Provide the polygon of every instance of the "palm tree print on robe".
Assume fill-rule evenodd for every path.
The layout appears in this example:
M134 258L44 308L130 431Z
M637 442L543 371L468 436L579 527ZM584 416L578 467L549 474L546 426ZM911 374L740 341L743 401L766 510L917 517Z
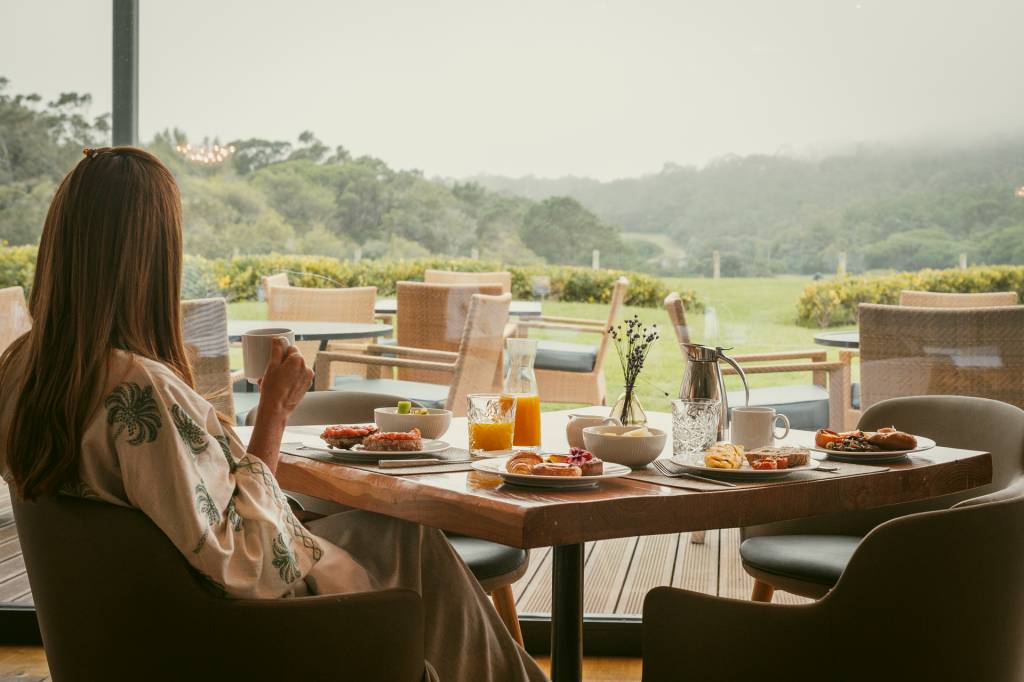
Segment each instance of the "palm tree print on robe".
M172 419L179 435L194 457L207 450L208 445L207 434L196 423L179 405L175 404L171 408Z
M243 525L243 520L236 508L234 500L230 500L227 506L226 515L229 523L233 530L237 532L241 530Z
M300 577L299 569L297 560L290 546L290 538L283 533L279 533L273 540L272 547L274 558L271 564L278 569L280 579L289 585Z
M113 439L117 438L125 431L129 437L128 444L139 445L145 442L152 442L156 440L158 431L162 424L156 401L153 396L153 386L142 388L137 383L122 383L105 399L104 405L107 410L107 424L114 427Z
M226 436L220 435L218 436L214 436L214 438L220 446L223 454L229 466L229 472L234 473L239 466L232 456L230 449L230 441Z
M195 489L196 503L197 509L201 515L205 516L208 523L211 526L218 524L220 520L220 513L215 504L204 483L198 483Z

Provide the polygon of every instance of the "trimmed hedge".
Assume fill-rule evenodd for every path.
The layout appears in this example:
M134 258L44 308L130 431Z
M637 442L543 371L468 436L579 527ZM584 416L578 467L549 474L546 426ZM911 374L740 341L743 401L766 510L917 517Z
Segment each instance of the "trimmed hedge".
M376 286L381 297L394 295L396 281L423 281L425 269L472 271L492 271L506 269L512 273L513 296L518 299L533 299L532 280L534 276L550 277L550 299L573 302L608 303L615 280L625 275L630 281L626 304L635 306L660 307L668 291L660 279L645 274L613 270L595 270L581 267L553 266L506 267L496 261L438 257L404 260L382 260L344 261L329 257L271 254L211 260L196 256L185 256L182 288L184 298L223 296L230 301L256 300L263 276L286 271L293 286L336 287ZM30 286L35 263L36 247L0 247L0 286ZM703 309L694 291L681 291L680 295L689 311Z
M966 269L933 270L929 269L911 273L899 273L890 275L849 277L814 283L805 288L797 302L797 319L802 324L824 328L856 323L859 303L898 304L901 290L912 290L951 293L978 293L1014 290L1024 299L1024 266L983 266Z

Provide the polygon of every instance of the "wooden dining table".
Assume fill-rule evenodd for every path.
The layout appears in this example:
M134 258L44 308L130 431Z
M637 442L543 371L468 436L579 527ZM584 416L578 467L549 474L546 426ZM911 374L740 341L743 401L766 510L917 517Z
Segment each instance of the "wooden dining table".
M842 476L823 472L796 480L709 490L692 490L625 478L601 481L596 488L563 491L517 487L501 483L499 477L475 471L394 476L282 454L277 474L283 488L429 526L522 548L552 547L551 671L554 682L579 682L582 678L584 542L606 539L734 527L903 503L970 489L991 482L991 458L988 453L947 448L938 446L903 463L887 464L884 471ZM569 411L543 413L542 436L545 451L567 451L565 428ZM456 447L467 447L467 419L456 418L444 438ZM650 412L649 425L671 432L670 414ZM794 431L782 443L807 445L813 441L812 433ZM308 438L310 427L301 427L305 433L286 432L284 441ZM607 414L607 408L589 408L572 413ZM671 436L662 455L671 457Z

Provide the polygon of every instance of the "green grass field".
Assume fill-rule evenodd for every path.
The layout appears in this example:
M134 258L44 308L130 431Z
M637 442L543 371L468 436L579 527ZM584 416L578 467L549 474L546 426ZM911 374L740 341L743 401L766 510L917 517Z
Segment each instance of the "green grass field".
M670 288L695 290L707 310L689 314L690 337L696 342L734 348L733 354L822 348L812 343L816 330L795 324L795 306L797 298L810 279L805 277L784 276L770 278L733 278L727 279L681 278L665 280ZM640 397L646 409L668 410L666 394L675 398L682 378L683 362L673 332L668 325L667 313L662 309L626 307L625 315L638 315L645 323L658 325L662 335L649 357L647 366L641 376ZM599 319L607 316L607 306L579 303L545 302L542 309L546 315ZM809 374L752 375L751 387L761 387L810 382ZM610 402L614 401L621 389L622 372L614 351L606 357L605 368ZM260 319L265 317L265 304L256 302L231 303L229 315L237 319ZM534 334L538 338L555 339L578 343L593 343L595 336L586 334L547 332ZM738 386L738 378L729 379L730 387Z

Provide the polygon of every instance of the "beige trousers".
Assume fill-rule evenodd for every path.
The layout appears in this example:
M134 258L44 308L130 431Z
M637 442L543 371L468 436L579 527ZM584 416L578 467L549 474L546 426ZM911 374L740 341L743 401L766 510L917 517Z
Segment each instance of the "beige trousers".
M428 665L442 682L541 682L548 679L530 656L513 640L477 581L440 531L390 517L363 511L347 511L308 523L312 532L346 550L367 572L378 589L405 588L417 592L423 598L425 617L425 649Z

